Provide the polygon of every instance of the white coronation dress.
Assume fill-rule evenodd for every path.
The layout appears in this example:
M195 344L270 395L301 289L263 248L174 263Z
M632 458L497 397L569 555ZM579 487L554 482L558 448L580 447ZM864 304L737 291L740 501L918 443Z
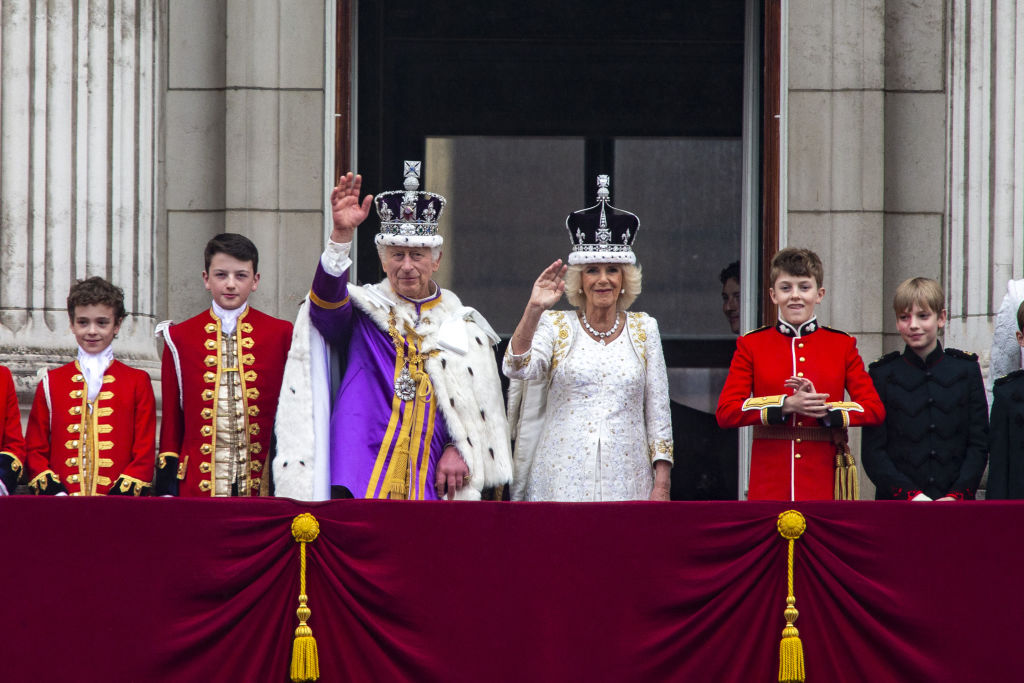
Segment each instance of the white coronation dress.
M604 501L648 499L653 487L653 461L663 459L672 462L672 440L667 375L656 320L643 313L629 313L622 334L605 346L583 331L574 312L547 312L541 318L530 349L521 355L506 353L502 369L512 381L509 404L510 422L516 434L515 470L511 499L534 501Z

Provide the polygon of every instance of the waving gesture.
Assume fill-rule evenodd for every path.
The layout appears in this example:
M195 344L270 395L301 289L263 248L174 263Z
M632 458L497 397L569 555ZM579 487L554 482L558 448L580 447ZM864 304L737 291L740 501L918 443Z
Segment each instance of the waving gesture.
M533 336L536 330L541 314L555 305L561 297L565 289L565 277L568 267L559 259L546 268L540 275L534 283L529 301L523 315L510 341L510 345L514 354L522 354L531 347Z
M567 271L560 258L546 268L537 279L533 286L528 306L540 308L540 310L548 310L558 302L564 292L565 284L564 277Z
M334 226L331 237L332 242L345 243L351 242L355 229L366 219L373 199L373 195L366 195L360 204L359 195L362 180L361 176L349 172L340 178L331 194L332 214Z

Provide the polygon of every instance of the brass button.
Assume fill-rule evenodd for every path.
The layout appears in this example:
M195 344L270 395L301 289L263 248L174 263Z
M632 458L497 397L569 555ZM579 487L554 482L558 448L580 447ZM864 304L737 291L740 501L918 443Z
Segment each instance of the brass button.
M796 438L795 441L797 443L802 443L802 439L800 438Z
M797 459L799 459L803 456L799 453L796 453L794 457Z
M803 344L802 342L798 344L798 348L804 348L804 342Z
M797 375L799 377L803 377L804 375L804 373L802 372L798 372Z
M799 361L801 362L805 362L805 357L799 357Z

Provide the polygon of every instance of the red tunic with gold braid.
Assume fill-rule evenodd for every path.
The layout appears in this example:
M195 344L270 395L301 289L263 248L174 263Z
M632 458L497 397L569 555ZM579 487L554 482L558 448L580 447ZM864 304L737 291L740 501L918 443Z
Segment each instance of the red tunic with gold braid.
M269 491L269 468L265 467L270 447L279 392L293 325L249 307L239 316L233 335L222 334L220 321L212 309L163 330L165 345L162 363L163 412L157 468L156 494L188 496L268 495Z
M94 402L88 401L88 385L77 361L49 371L37 388L26 431L26 445L29 485L35 493L48 494L66 492L71 495L140 495L153 481L156 416L154 395L148 373L114 360L104 372L103 385Z
M750 464L749 499L795 500L832 499L834 494L835 447L828 428L879 424L884 419L885 410L867 373L853 337L845 333L818 325L815 318L795 327L781 320L773 327L761 328L739 338L716 412L719 425L724 428L755 425ZM828 394L829 414L821 420L798 414L782 416L782 402L791 391L783 383L792 376L805 377L813 382L816 392Z
M0 479L9 493L13 493L18 482L25 473L25 445L22 431L18 401L12 375L9 369L0 364Z

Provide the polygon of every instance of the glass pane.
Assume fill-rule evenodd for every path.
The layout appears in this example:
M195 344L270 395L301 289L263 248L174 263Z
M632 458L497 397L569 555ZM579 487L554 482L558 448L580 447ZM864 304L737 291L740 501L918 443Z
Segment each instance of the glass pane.
M694 139L690 138L620 139L615 142L615 172L612 178L612 205L637 213L641 226L634 247L643 269L643 293L633 307L656 317L664 338L732 338L728 321L722 312L720 271L730 263L739 259L740 245L742 181L742 140L737 138Z
M448 202L439 226L446 242L437 281L457 294L464 304L478 309L500 335L511 336L530 295L530 288L541 270L557 258L566 258L570 242L565 227L565 217L578 206L583 190L584 144L583 138L551 138L458 136L426 138L425 189L444 195Z

